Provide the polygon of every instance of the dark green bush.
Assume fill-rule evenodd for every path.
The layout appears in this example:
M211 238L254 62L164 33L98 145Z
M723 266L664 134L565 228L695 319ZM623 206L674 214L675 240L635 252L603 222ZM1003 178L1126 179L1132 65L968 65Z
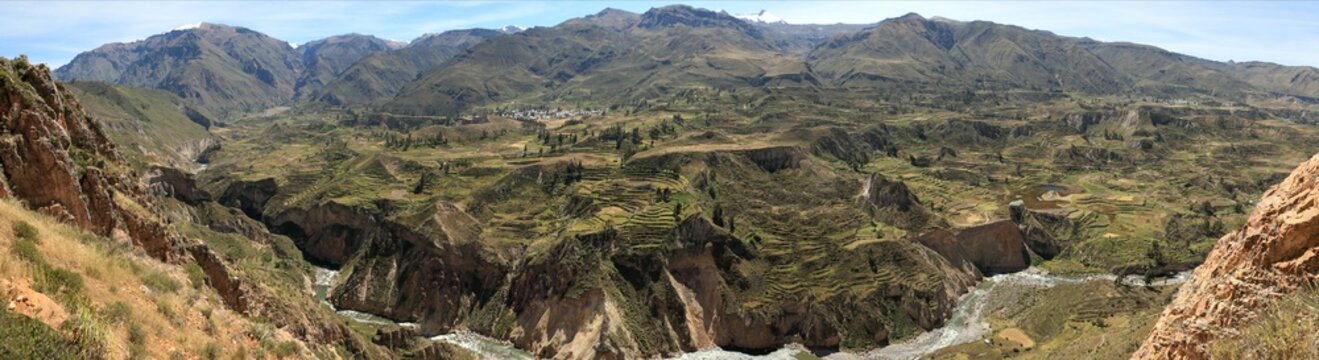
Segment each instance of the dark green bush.
M46 265L45 259L37 247L36 243L32 241L19 239L11 244L11 253L19 259L34 264L32 265L42 266Z
M11 313L0 305L0 350L0 358L7 359L70 359L79 358L80 351L77 344L39 321L17 314Z
M206 275L201 267L195 263L189 263L184 266L184 269L190 282L194 288L200 289L206 285Z
M14 235L17 239L24 240L28 240L34 242L39 242L39 233L37 229L29 223L20 220L13 223L12 227Z
M139 325L135 323L130 323L128 330L128 335L130 358L137 359L145 357L146 353L145 347L147 339L147 335L144 329Z

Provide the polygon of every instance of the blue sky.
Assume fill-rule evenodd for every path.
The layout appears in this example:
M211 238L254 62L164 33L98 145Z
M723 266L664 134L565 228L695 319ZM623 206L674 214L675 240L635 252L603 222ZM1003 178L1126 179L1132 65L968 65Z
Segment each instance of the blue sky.
M674 2L640 1L546 2L542 1L400 2L253 2L231 1L203 2L172 1L150 2L42 2L6 2L0 11L0 57L27 54L35 61L60 66L77 54L105 43L134 41L187 24L205 21L246 27L298 44L332 35L355 32L406 41L428 32L477 27L497 28L506 25L551 26L569 18L583 16L610 7L639 12ZM855 1L826 2L688 1L689 5L737 13L752 13L765 9L791 23L870 23L912 12L961 20L986 20L1051 31L1067 36L1085 36L1104 41L1125 41L1142 43L1213 60L1260 60L1292 65L1319 66L1319 2L1119 2L1115 1L1011 2L957 1L953 2Z

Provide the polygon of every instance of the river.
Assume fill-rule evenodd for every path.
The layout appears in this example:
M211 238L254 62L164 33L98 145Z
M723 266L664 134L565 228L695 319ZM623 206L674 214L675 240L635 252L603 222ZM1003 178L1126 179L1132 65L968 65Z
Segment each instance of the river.
M891 359L918 359L942 349L979 340L988 335L991 329L983 316L986 300L995 294L995 290L1010 286L1045 289L1062 284L1074 284L1093 281L1116 281L1116 276L1111 274L1080 276L1056 275L1038 268L1033 267L1020 272L996 275L987 278L970 291L959 298L958 303L944 326L885 347L857 353L839 352L824 357L830 360ZM458 332L432 337L432 340L448 342L477 354L484 359L530 360L534 357L506 342L469 332ZM751 355L714 348L681 354L667 359L680 360L789 360L807 351L803 346L790 344L766 355ZM316 298L334 309L326 300L326 294L339 272L327 269L316 268ZM379 325L397 324L391 320L370 314L348 310L336 310L338 314L355 321ZM1191 271L1186 271L1171 277L1157 279L1149 285L1155 286L1168 286L1179 285L1191 279ZM1132 275L1123 278L1123 283L1132 286L1145 286L1143 277ZM399 326L416 326L414 324L403 323Z
M885 347L859 353L839 352L824 357L830 360L889 359L918 359L942 349L979 340L988 335L991 329L983 317L985 302L995 293L995 289L1001 289L1007 286L1019 286L1038 289L1046 289L1062 284L1074 284L1093 281L1116 281L1116 276L1111 274L1079 276L1055 275L1041 269L1033 267L1020 272L996 275L987 278L958 300L958 304L944 326ZM807 350L799 346L790 345L780 350L763 356L754 356L717 349L704 350L679 356L671 359L746 359L767 360L790 359ZM1187 271L1172 277L1157 279L1149 285L1155 286L1179 285L1191 279L1191 272ZM1132 286L1145 286L1143 277L1132 275L1124 278L1122 283Z
M458 332L432 337L431 340L447 342L458 346L479 355L482 359L515 360L530 360L535 359L532 355L515 347L509 343L470 332ZM314 295L316 299L332 309L338 314L353 321L380 326L393 325L415 328L417 324L407 323L398 323L392 320L376 315L358 311L337 309L327 299L329 291L339 275L339 271L313 266L314 274Z

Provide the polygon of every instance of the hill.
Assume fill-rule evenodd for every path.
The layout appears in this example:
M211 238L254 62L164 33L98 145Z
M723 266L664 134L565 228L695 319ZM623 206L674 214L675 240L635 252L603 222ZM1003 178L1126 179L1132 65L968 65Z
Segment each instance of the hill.
M141 168L153 165L161 165L179 168L193 168L197 160L207 151L219 145L219 140L209 132L209 127L222 125L215 116L189 102L162 90L135 88L100 82L78 81L67 83L68 89L79 98L83 105L98 121L129 163Z
M404 47L367 56L336 73L337 75L311 97L313 101L334 106L353 106L370 104L392 98L404 84L417 78L418 74L436 66L475 44L503 34L499 31L479 29L449 31L438 34L431 34L420 37Z

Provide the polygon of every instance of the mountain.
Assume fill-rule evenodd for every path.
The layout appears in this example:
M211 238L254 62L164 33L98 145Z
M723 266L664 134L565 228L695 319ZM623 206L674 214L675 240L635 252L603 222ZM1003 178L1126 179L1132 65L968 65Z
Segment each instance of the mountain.
M1235 95L1262 91L1307 96L1312 96L1316 86L1315 68L1256 64L1252 65L1222 63L1171 52L1153 46L1058 36L1050 32L980 21L965 22L936 17L927 19L915 13L884 21L856 35L839 37L819 47L806 56L817 73L844 87L863 87L904 82L914 82L939 87L975 87L991 89L1026 89L1107 94L1135 93L1157 95L1214 94Z
M245 28L205 23L195 27L172 31L135 42L109 44L77 56L68 64L56 70L56 76L65 81L87 80L102 81L131 86L163 89L221 114L238 111L253 111L286 104L293 98L303 66L298 54L288 43Z
M304 71L295 86L300 97L305 97L334 80L341 73L360 60L372 54L395 50L405 47L405 43L377 38L373 36L354 34L349 34L329 37L324 39L309 42L300 46L296 50L300 53Z
M1191 94L1237 96L1249 93L1267 93L1315 98L1319 93L1319 70L1257 62L1225 63L1200 59L1146 45L1102 42L982 21L962 21L911 14L873 24L789 24L767 12L739 16L675 4L638 14L612 9L547 28L528 29L512 26L496 30L472 29L425 35L406 45L360 34L334 36L296 47L249 29L202 23L130 43L109 44L82 54L55 72L66 81L87 80L166 90L221 117L307 101L334 106L379 106L392 112L419 114L447 113L494 101L549 98L610 104L697 88L788 86L860 88L894 86L1043 91L1181 96Z
M782 23L748 22L725 13L682 6L668 6L637 15L614 10L486 42L421 75L382 106L386 111L413 114L435 114L459 111L475 105L514 100L552 99L581 103L613 104L676 93L685 89L720 89L763 86L867 88L911 85L929 90L968 89L1115 94L1235 96L1267 92L1307 96L1314 88L1314 68L1226 64L1188 56L1145 45L1102 42L982 21L960 21L909 14L873 25L797 25Z
M609 103L638 98L651 98L694 88L724 88L758 86L778 76L797 76L808 72L802 63L780 53L760 28L721 12L676 5L652 9L641 15L609 9L595 15L571 20L550 28L537 28L513 35L496 38L475 46L405 86L396 98L384 105L384 109L397 113L436 114L457 111L473 105L514 99L557 98L571 100Z
M836 38L811 52L807 57L813 68L820 74L845 87L904 81L945 84L959 87L977 83L986 83L1007 88L1056 88L1111 93L1124 89L1126 79L1118 75L1101 59L1069 39L1046 32L979 21L959 22L941 19L926 19L916 14L909 14L902 17L885 20L873 28L852 36Z
M860 32L869 27L873 24L789 24L782 22L756 22L752 24L761 28L762 32L771 40L778 49L792 56L803 57L820 45L835 37L850 35Z
M362 105L393 97L404 84L415 79L419 73L434 67L464 50L488 39L508 33L508 30L500 31L481 29L469 29L449 31L438 34L428 34L414 40L406 46L395 50L376 53L362 58L342 71L322 89L314 93L311 100L331 105Z
M1319 272L1319 212L1313 207L1319 200L1319 155L1300 165L1284 180L1264 193L1247 222L1238 230L1221 238L1202 265L1195 269L1194 278L1181 288L1133 359L1184 359L1209 358L1212 345L1216 342L1231 339L1266 313L1267 308L1281 304L1280 299L1314 291L1310 288ZM1294 323L1296 314L1286 314L1288 323ZM1298 356L1279 353L1264 358ZM1261 339L1244 339L1249 343L1259 343ZM1248 348L1271 348L1261 344ZM1309 354L1314 355L1314 347L1308 347ZM1315 310L1310 307L1308 316L1312 316ZM1315 324L1309 323L1310 335Z
M1264 62L1229 62L1210 64L1221 71L1261 89L1277 93L1299 95L1314 98L1319 98L1319 69L1308 66L1286 66Z
M244 112L258 111L277 106L291 105L296 97L303 96L322 86L351 64L369 54L397 48L400 44L368 36L351 34L314 41L295 49L286 42L246 28L206 23L181 28L136 42L108 44L77 56L69 63L56 70L56 76L64 81L101 81L130 86L165 90L221 116Z

